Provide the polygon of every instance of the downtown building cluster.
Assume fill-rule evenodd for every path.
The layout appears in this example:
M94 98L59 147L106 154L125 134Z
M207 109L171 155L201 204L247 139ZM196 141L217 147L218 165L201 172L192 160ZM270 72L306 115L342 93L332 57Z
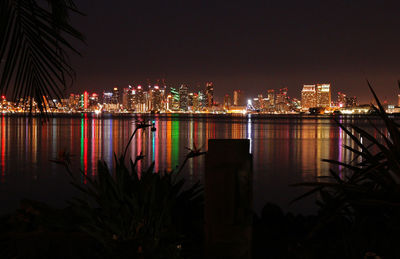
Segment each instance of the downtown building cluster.
M194 92L186 83L176 87L153 85L144 86L140 85L123 88L114 87L110 90L105 90L100 93L90 93L86 91L76 94L71 94L66 98L61 100L46 98L44 106L47 111L58 113L78 113L83 112L98 113L239 113L291 114L306 113L318 114L341 113L345 114L362 113L368 113L371 109L370 104L359 105L356 97L351 97L342 92L338 92L336 101L332 101L332 93L331 84L327 83L306 84L302 87L300 100L289 96L287 87L276 90L270 89L253 97L248 98L242 90L234 90L232 94L226 94L221 102L216 101L214 94L214 82L207 82L202 86L198 86ZM5 96L1 96L0 103L0 112L9 113L39 112L37 104L33 98L16 102L7 101ZM391 113L400 113L400 93L398 99L398 105L386 105L387 111Z
M174 112L206 112L211 111L215 108L213 82L207 82L204 89L194 92L190 92L188 86L183 84L178 87L172 87L153 85L143 86L139 85L135 87L130 85L126 88L123 88L121 93L119 87L114 87L112 91L104 91L100 96L96 93L89 94L86 90L83 94L71 94L69 99L63 101L63 106L67 106L72 111L82 111L87 112L91 111L100 112L124 112L147 113Z

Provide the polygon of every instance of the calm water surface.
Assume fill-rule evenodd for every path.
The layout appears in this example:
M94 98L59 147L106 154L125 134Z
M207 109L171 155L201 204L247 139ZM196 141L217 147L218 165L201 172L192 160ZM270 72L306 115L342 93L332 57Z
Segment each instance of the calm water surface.
M307 200L289 206L289 201L305 191L287 185L313 179L317 176L328 175L329 165L320 160L324 158L337 159L343 161L352 159L351 153L341 148L344 144L352 146L351 140L335 123L331 118L291 116L287 117L272 117L264 118L255 116L245 117L196 117L177 115L161 116L147 117L147 119L155 122L156 132L145 131L137 134L129 149L132 158L141 153L146 156L139 166L144 169L154 161L156 171L172 170L180 165L188 151L185 147L192 147L194 143L206 151L208 139L218 138L233 139L243 138L250 139L251 143L250 151L253 155L254 183L254 207L257 212L267 201L277 203L286 210L307 213L315 209L313 202ZM76 173L81 169L86 177L92 177L96 175L97 160L104 159L112 168L114 152L121 155L139 117L119 118L98 118L82 115L82 117L52 118L46 123L41 123L39 119L31 119L23 117L0 117L0 214L14 210L22 198L41 200L55 206L64 206L66 201L76 194L64 169L59 165L49 162L50 159L55 159L60 151L67 150L72 154L72 167ZM192 181L203 180L205 157L198 157L188 162L185 169L186 178ZM344 123L353 123L366 128L378 136L369 125L366 118L343 117L339 119ZM82 175L82 185L86 182Z

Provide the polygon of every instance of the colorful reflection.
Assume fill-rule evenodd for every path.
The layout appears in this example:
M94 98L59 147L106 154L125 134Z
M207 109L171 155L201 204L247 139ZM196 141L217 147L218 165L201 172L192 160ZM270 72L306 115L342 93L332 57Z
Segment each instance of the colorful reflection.
M274 200L294 198L290 195L292 190L287 188L289 184L328 174L330 164L321 162L321 159L328 158L349 161L353 158L353 154L341 146L346 145L355 147L350 138L332 121L328 119L305 118L281 119L237 118L230 120L210 117L204 118L158 115L147 119L155 124L156 131L152 133L150 128L138 131L128 149L130 157L134 160L138 154L145 157L137 163L137 169L140 175L154 161L154 171L161 172L173 170L183 162L188 151L186 148L201 147L206 151L209 138L249 139L251 144L250 151L253 157L255 191L259 196L268 195ZM119 155L124 149L130 136L135 130L137 118L105 119L93 118L87 115L77 118L55 118L44 124L37 119L18 118L1 116L0 121L0 165L1 183L12 183L10 188L19 189L28 188L30 181L36 181L35 184L48 184L59 176L53 172L59 167L55 165L49 166L49 160L55 158L60 151L65 150L70 152L75 170L82 169L82 183L86 183L88 178L97 175L97 160L104 160L111 169L114 163L113 154ZM185 169L187 176L194 180L202 179L205 157L199 157L187 162ZM351 120L342 123L354 123L368 128L368 124L361 120L357 121ZM379 139L381 135L370 126L369 130Z

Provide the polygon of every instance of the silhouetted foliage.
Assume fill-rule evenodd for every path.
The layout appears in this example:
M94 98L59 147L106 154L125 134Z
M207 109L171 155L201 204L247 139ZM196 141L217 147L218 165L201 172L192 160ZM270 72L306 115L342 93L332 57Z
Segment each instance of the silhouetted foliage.
M87 178L87 185L82 186L76 178L72 184L84 194L86 198L75 198L71 203L77 214L82 217L82 230L90 235L103 244L106 253L120 258L123 257L142 256L146 258L181 258L184 254L186 258L192 258L201 257L202 247L203 190L199 182L188 187L185 180L178 172L154 172L153 164L147 169L139 174L137 168L137 162L143 159L143 155L138 155L134 161L130 160L128 166L125 161L126 150L118 159L115 154L115 168L112 173L104 161L99 161L96 179ZM129 145L137 130L144 129L151 126L154 132L154 125L143 122L138 124L127 145ZM191 151L187 157L195 157Z
M314 259L321 255L325 258L359 258L364 256L366 252L372 251L389 259L400 254L397 244L400 240L400 225L399 221L400 215L400 134L399 125L394 118L388 115L385 111L369 82L367 83L374 97L378 107L371 106L383 122L387 131L387 135L382 132L371 122L372 127L378 132L378 138L359 127L352 125L348 128L338 122L339 127L350 137L356 147L346 146L342 147L353 153L356 158L351 161L322 160L345 168L340 173L330 169L330 177L321 178L315 182L307 182L295 185L312 187L314 188L295 200L297 200L315 193L319 194L318 204L320 208L317 223L309 234L308 240Z
M32 109L32 98L34 98L41 112L45 111L46 97L60 99L67 84L68 79L74 80L74 71L69 63L68 53L80 54L71 44L70 39L84 40L83 35L70 25L69 20L70 13L80 13L72 0L49 0L45 1L31 0L1 0L0 5L0 94L6 94L11 88L12 99L16 101L30 101Z

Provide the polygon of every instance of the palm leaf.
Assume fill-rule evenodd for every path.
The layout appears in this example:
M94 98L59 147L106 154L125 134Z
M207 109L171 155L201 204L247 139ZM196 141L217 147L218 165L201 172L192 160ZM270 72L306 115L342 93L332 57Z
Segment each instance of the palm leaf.
M77 39L84 42L83 35L69 24L68 17L71 12L78 12L72 0L48 0L48 7L39 4L37 0L3 0L0 4L0 43L0 93L5 94L11 93L11 99L18 102L30 100L32 109L33 97L36 102L40 111L45 112L47 108L46 104L48 99L61 99L69 81L73 81L75 74L68 60L68 52L80 53L68 42L67 38Z

